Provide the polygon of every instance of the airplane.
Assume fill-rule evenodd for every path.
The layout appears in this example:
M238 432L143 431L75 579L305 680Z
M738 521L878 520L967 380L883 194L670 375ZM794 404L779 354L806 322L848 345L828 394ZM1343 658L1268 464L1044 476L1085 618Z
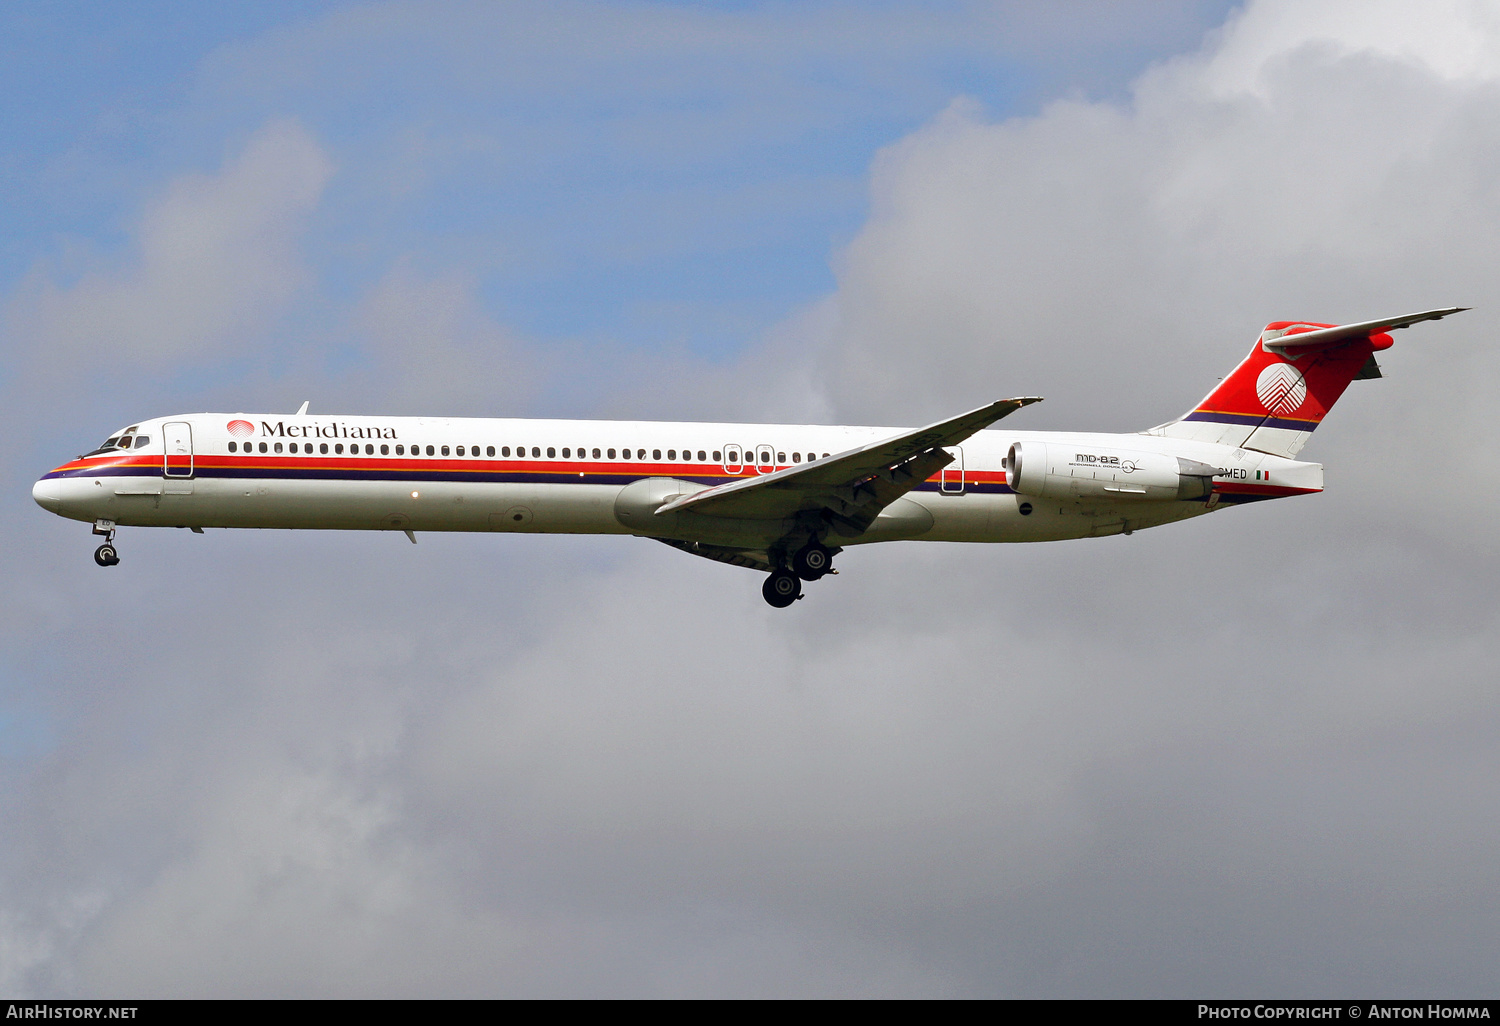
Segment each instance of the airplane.
M114 532L123 526L369 530L402 532L415 544L417 531L620 534L653 538L687 553L764 572L763 597L781 609L802 598L802 585L836 572L831 561L846 547L893 540L1016 542L1124 535L1235 505L1322 491L1323 465L1294 459L1351 381L1382 376L1374 354L1393 345L1389 332L1470 309L1455 307L1345 325L1286 321L1267 324L1249 355L1197 405L1177 419L1135 434L1025 432L991 427L1039 397L1007 398L920 429L803 425L326 416L309 414L306 401L295 414L190 414L143 421L111 434L100 447L45 474L33 487L34 501L59 516L92 523L101 568L119 564Z

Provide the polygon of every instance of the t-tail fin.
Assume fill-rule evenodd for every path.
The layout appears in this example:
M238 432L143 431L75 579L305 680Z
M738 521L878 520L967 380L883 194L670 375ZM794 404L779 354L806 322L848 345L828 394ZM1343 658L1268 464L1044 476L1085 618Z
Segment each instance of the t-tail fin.
M1295 456L1352 380L1380 376L1373 354L1394 344L1388 332L1428 320L1436 320L1469 308L1446 308L1398 317L1339 326L1304 322L1273 322L1266 327L1248 357L1205 398L1180 419L1155 429L1152 433L1242 447L1289 458Z

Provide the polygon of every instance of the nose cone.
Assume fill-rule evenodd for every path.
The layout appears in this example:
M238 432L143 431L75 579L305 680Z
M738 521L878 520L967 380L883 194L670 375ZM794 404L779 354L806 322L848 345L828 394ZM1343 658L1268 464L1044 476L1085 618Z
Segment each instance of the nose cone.
M62 505L59 482L55 479L48 479L44 478L36 482L33 488L33 497L36 502L45 509L54 513L60 513Z

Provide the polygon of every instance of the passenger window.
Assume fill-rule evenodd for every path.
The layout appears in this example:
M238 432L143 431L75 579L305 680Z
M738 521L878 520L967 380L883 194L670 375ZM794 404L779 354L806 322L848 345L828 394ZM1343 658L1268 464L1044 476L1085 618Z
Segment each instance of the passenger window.
M457 456L465 456L465 446L458 446L455 451Z
M405 446L402 444L396 444L395 449L396 455L400 456L405 454Z
M562 456L565 460L571 458L571 447L564 447L562 450Z
M486 449L486 455L489 457L493 457L497 454L494 446L487 446Z
M328 443L320 443L319 450L321 454L328 454Z
M383 443L380 447L380 454L384 456L389 454L389 446Z
M279 454L283 451L283 447L282 443L278 441L279 442L274 443L274 452Z
M783 452L777 452L777 461L778 465L784 465L787 463L786 454Z
M707 452L700 450L697 454L697 458L699 462L706 461L707 457Z
M450 447L446 445L443 445L440 450L440 454L445 457L450 455Z
M266 442L259 442L259 452L264 453L268 451L268 447Z
M237 443L231 440L228 444L228 450L231 454L237 452Z
M299 448L298 443L290 443L288 447L289 451L294 454L298 452Z
M510 447L506 446L501 448L501 455L508 458L511 454Z
M741 461L740 455L737 451L731 450L728 453L727 462L732 465L739 465Z
M616 450L612 448L607 450L607 458L611 459L611 460L616 458Z
M554 447L547 447L547 455L549 459L555 458L556 454L556 451Z
M800 452L792 452L792 463L800 463L801 459L801 455Z
M722 456L721 451L715 450L712 454L713 462L722 462Z
M533 458L539 458L541 454L540 452L540 448L534 446L531 450L531 454Z
M597 460L601 458L601 451L597 448L592 449L592 457Z
M652 456L654 460L659 461L661 460L661 450L653 450Z
M667 452L667 457L669 461L676 461L676 449L669 449Z
M426 445L426 455L431 456L435 455L435 450L433 445Z
M336 454L343 454L344 450L344 445L341 443L335 443L334 449ZM265 443L261 443L263 448Z

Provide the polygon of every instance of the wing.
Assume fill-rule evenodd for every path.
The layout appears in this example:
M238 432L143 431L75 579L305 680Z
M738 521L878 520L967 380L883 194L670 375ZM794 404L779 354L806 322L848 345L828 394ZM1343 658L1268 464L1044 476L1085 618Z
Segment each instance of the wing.
M686 511L709 516L749 519L781 519L806 511L824 511L862 532L879 511L951 462L953 457L944 451L1022 407L1040 401L1040 397L1023 397L999 401L948 420L839 454L755 478L741 479L678 498L656 510L657 515Z
M1263 342L1266 349L1279 351L1294 350L1320 346L1324 347L1358 338L1365 338L1372 334L1404 328L1423 321L1436 320L1471 308L1443 308L1394 318L1376 320L1315 330L1299 331L1294 328L1290 333Z

